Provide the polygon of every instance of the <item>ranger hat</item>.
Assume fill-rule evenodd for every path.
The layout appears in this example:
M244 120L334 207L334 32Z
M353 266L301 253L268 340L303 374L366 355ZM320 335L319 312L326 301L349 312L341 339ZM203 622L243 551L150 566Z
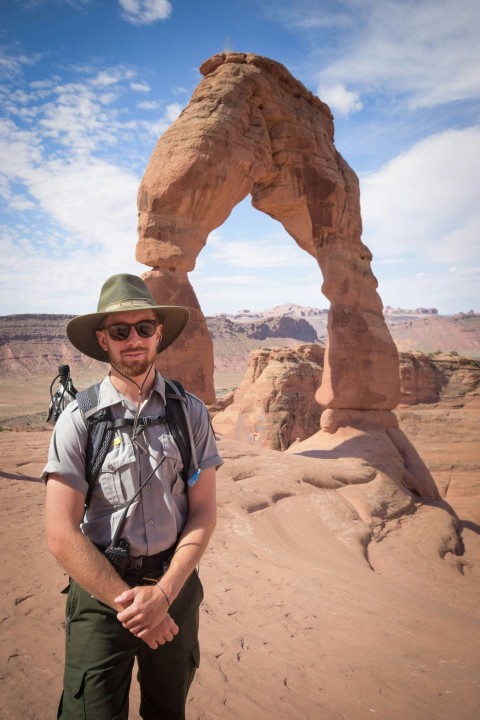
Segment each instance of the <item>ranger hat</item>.
M177 339L184 329L189 319L189 310L181 306L168 306L158 305L141 278L130 274L118 274L109 278L103 285L98 303L97 312L76 317L67 323L67 334L71 343L84 354L94 359L107 362L108 358L99 345L96 334L106 316L112 313L127 312L142 310L153 310L157 315L163 326L162 338L158 347L158 354L164 350Z

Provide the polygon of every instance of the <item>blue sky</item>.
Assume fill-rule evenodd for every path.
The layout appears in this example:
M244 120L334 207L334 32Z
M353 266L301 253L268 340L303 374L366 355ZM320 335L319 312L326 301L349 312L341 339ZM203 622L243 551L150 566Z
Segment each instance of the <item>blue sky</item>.
M3 0L0 10L0 238L3 258L0 267L0 315L22 312L84 313L94 310L103 279L116 272L142 273L146 268L135 262L137 188L157 140L188 102L201 77L198 68L205 59L222 50L253 52L284 63L293 75L329 104L335 117L336 146L360 178L364 241L374 255L373 268L384 304L408 308L437 307L444 314L480 309L480 41L480 3L476 0L138 0ZM328 307L321 293L321 274L313 258L301 251L278 223L251 208L248 199L236 207L224 225L213 232L190 278L205 314L264 309L283 303Z

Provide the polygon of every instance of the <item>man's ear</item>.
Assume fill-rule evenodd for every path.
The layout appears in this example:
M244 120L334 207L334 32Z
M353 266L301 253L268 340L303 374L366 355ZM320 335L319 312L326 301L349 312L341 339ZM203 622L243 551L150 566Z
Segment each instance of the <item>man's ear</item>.
M163 325L161 324L159 324L157 328L158 335L157 338L157 354L158 354L163 334Z
M97 340L100 346L103 351L107 352L108 348L108 346L105 337L105 332L102 330L97 330L96 333Z

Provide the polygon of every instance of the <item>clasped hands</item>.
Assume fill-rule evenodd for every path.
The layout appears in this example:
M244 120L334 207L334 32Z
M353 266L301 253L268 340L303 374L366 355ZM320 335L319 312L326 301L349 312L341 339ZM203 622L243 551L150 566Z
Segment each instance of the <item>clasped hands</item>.
M124 609L117 614L117 618L122 625L137 637L141 638L150 648L155 649L160 645L172 641L179 631L178 626L168 613L168 604L164 594L154 585L152 586L137 586L123 592L115 598L115 603L122 605Z

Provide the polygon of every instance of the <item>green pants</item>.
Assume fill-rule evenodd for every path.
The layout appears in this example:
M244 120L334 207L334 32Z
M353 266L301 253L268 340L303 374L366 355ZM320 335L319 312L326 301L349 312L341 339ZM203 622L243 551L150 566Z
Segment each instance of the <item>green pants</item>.
M136 657L139 669L138 676L141 693L140 715L145 720L183 720L185 716L185 705L188 691L199 663L198 629L199 606L203 598L203 589L196 570L189 578L170 608L170 614L180 628L178 635L171 641L153 650L123 627L116 618L116 611L94 599L72 581L68 593L66 611L66 649L64 687L57 717L66 720L128 720L128 706L133 664Z

